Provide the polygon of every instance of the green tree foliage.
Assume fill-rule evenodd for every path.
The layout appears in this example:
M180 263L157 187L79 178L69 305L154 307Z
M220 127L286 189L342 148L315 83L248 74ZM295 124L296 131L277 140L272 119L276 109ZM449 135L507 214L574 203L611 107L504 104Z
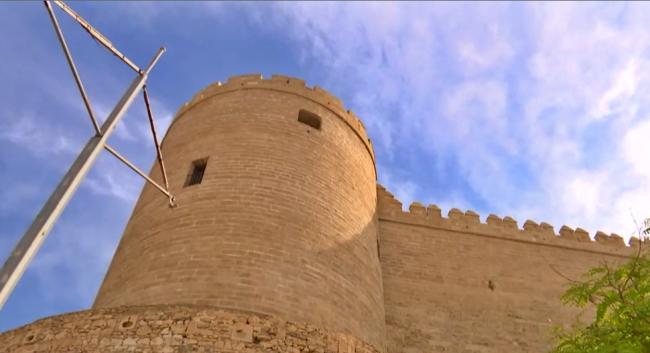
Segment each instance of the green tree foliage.
M650 253L643 248L644 240L650 233L650 220L646 220L644 227L639 229L639 247L635 257L615 268L606 264L593 268L586 273L583 281L574 281L562 297L564 303L581 308L592 307L597 315L590 324L577 324L570 329L557 328L558 343L552 353L650 353Z

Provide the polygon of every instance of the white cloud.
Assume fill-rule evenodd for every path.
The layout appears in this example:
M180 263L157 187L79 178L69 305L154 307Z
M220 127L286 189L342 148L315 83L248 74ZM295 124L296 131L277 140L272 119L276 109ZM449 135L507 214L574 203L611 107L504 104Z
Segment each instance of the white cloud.
M645 180L650 180L650 120L648 120L631 127L623 138L623 155L626 160L631 166L634 171Z
M28 150L34 154L41 156L62 155L74 153L78 145L75 137L70 135L61 129L50 126L44 122L38 121L30 114L26 114L14 119L3 119L0 123L0 140L4 140L17 145Z
M649 36L643 12L634 5L600 4L554 4L496 5L367 3L359 4L279 4L272 5L274 11L248 4L249 15L262 26L274 25L282 29L301 44L304 63L328 72L329 82L324 83L352 93L349 102L372 132L377 152L387 161L379 172L384 173L398 163L399 155L412 146L423 160L437 156L451 156L457 164L459 177L497 213L513 215L522 221L526 218L551 221L558 227L563 223L595 229L619 230L629 217L623 210L637 195L648 194L648 185L640 181L644 174L632 171L644 166L627 158L633 148L621 146L630 127L648 119L642 114L650 93L649 62L644 57ZM136 106L116 131L116 138L122 142L151 147L151 139L145 111ZM90 177L87 185L95 192L109 194L125 201L133 198L132 182L122 182L130 170L113 171ZM427 199L429 185L421 185L401 171L402 181L392 177L393 192L407 199ZM584 162L594 160L594 151L582 133L589 129L600 129L607 133L596 143L610 145L611 157L592 165ZM143 27L154 26L164 13L146 4L123 7L118 12L144 20ZM173 115L161 102L154 100L153 105L161 137ZM453 190L445 199L432 201L442 204L466 199ZM221 16L223 8L209 5L205 16ZM67 151L68 145L63 137L51 151ZM179 12L196 14L195 9L179 7ZM17 141L20 134L2 136ZM439 165L439 173L450 172Z
M99 217L87 213L86 219L91 220L91 224L75 219L72 224L64 218L57 224L45 245L30 265L29 272L35 276L41 287L47 289L40 297L50 302L65 302L72 303L77 307L88 306L92 301L113 254L118 234L112 227L104 227L98 226L101 222ZM102 209L101 207L89 207L90 212Z
M418 185L414 182L410 180L406 180L395 178L394 174L390 172L386 172L379 176L379 183L386 187L402 204L403 210L407 210L410 204L415 201L421 201L416 196Z
M150 98L150 103L153 115L156 132L159 142L161 141L171 123L174 114L167 107L163 102L155 98ZM146 109L143 105L143 113L133 119L136 122L132 123L136 126L138 137L144 145L153 145L152 134L150 124L146 114Z
M623 109L626 107L621 103L631 103L623 100L633 95L636 91L638 83L638 72L636 60L630 60L627 65L623 68L614 80L613 84L607 90L598 100L594 110L591 114L596 118L602 118L616 111L614 109Z
M522 222L527 218L554 222L558 228L564 223L588 228L593 232L600 229L628 234L632 222L626 207L641 208L638 212L648 212L637 195L648 195L647 164L643 162L644 149L636 146L643 141L630 131L635 122L649 120L642 112L650 97L650 78L645 74L650 66L646 57L650 34L641 4L502 4L498 6L469 6L462 4L391 4L384 6L374 4L278 5L283 15L272 19L305 47L304 60L328 71L332 85L352 94L351 105L362 118L375 138L375 147L388 161L380 170L380 175L398 163L397 153L410 152L409 146L428 153L419 159L453 155L470 187L487 202L494 212L513 215ZM428 186L415 184L410 178L400 181L393 176L390 183L408 200L426 191Z
M471 80L466 82L461 82L443 95L443 104L442 117L448 120L448 127L455 130L453 137L481 137L476 135L498 134L492 138L503 136L506 132L505 130L507 121L505 115L508 96L502 81L492 80L487 81L477 80ZM438 121L432 120L431 128L436 129Z
M531 57L529 68L532 79L530 83L532 99L526 100L526 130L521 131L528 140L529 158L534 159L543 167L539 176L540 188L550 195L556 195L550 200L545 200L535 213L535 217L547 217L556 222L564 223L628 235L634 227L630 214L630 208L638 208L639 203L630 204L630 195L648 195L650 190L640 177L629 172L630 164L621 153L621 145L633 121L648 119L639 114L639 106L647 105L650 89L648 76L639 74L648 63L643 54L648 49L643 38L648 38L649 33L642 23L632 21L632 14L640 9L626 8L619 13L620 17L615 19L608 16L617 10L617 4L610 7L584 5L570 6L536 6L536 23L540 24L536 37L539 43ZM588 142L584 134L589 129L596 131L597 137ZM605 151L612 153L609 157L597 163L588 163L595 160Z
M82 185L88 188L96 195L103 195L113 197L127 204L133 204L139 193L143 183L141 177L136 174L112 156L107 153L99 157L93 172L86 177L86 179Z
M4 213L8 213L17 209L25 211L27 202L38 197L42 192L38 186L24 181L17 181L9 188L3 189L3 201L0 205L0 210Z

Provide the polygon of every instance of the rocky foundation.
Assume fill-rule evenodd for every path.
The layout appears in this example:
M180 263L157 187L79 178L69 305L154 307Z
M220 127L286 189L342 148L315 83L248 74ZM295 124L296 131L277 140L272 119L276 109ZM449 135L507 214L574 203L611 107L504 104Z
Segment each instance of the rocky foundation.
M46 318L20 328L0 334L0 353L29 353L46 352L51 353L74 352L84 353L127 352L162 352L166 353L177 352L289 352L348 353L357 352L370 353L379 352L371 346L347 334L329 332L307 324L295 323L268 316L238 311L207 307L185 306L159 306L124 307L83 311Z

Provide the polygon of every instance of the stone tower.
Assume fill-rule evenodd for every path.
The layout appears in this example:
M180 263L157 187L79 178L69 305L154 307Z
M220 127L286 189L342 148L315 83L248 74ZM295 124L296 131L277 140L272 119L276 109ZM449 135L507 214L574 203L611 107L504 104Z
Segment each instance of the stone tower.
M382 282L378 253L376 173L372 146L359 119L344 109L340 101L320 88L307 88L302 80L281 76L264 79L258 74L230 78L226 84L214 84L201 91L177 113L162 143L171 188L179 206L170 209L166 199L148 185L143 189L94 304L88 315L116 317L124 322L116 326L125 334L121 342L107 344L106 348L119 350L132 335L135 351L150 349L152 340L159 338L154 322L182 317L178 348L222 351L227 346L234 352L250 349L302 350L276 338L292 334L317 351L338 345L364 347L369 351L385 351L385 325ZM194 327L202 334L192 334L192 324L204 321L208 323ZM155 178L161 178L157 164L150 174ZM266 330L267 341L260 338L259 330Z
M376 187L375 168L371 145L359 120L344 110L338 100L322 90L306 88L302 80L279 76L264 81L259 75L233 77L225 85L215 84L198 93L176 116L163 141L163 152L169 172L169 179L179 205L171 210L155 188L145 186L95 302L94 308L141 305L172 304L203 305L262 313L337 331L348 332L378 347L384 347L384 314L380 265L377 252Z

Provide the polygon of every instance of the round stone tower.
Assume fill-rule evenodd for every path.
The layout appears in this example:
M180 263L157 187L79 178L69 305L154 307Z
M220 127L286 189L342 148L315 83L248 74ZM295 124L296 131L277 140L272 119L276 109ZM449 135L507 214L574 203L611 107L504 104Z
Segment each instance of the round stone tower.
M104 341L104 349L131 344L141 350L164 346L221 351L261 350L346 352L351 351L385 351L385 337L382 280L377 248L376 173L372 147L361 122L334 97L318 87L308 88L300 79L278 76L263 80L259 74L235 77L202 90L178 111L162 143L171 188L178 203L173 209L154 188L145 185L91 311L66 315L84 328L111 325L122 341ZM49 338L55 336L63 316L37 321L22 337L21 345L38 341L38 332L50 330ZM92 335L83 339L101 346L103 337ZM167 322L171 341L166 341L161 323ZM160 181L160 171L156 164L150 175ZM287 340L290 335L300 338L297 342ZM183 334L174 336L174 327ZM62 347L73 345L69 339Z
M197 304L269 314L290 320L350 333L378 347L383 347L384 315L381 275L377 252L376 181L372 147L360 120L344 109L338 100L323 90L306 88L302 80L279 76L264 81L259 74L232 78L225 84L214 84L200 92L178 112L161 145L171 185L179 206L170 210L166 205L167 200L151 187L145 187L136 206L97 298L94 308L159 304ZM158 178L160 173L156 168L152 174Z

